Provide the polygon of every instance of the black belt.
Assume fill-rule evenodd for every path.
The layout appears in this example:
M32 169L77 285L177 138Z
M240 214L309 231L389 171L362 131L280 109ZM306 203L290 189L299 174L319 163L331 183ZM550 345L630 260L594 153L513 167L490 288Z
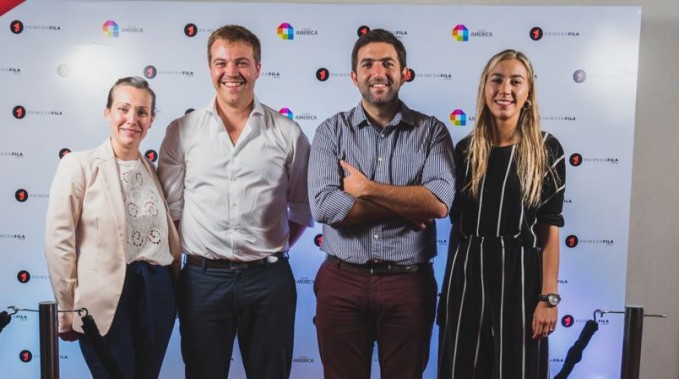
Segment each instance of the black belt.
M327 255L326 261L333 264L337 265L338 268L346 268L351 269L372 275L377 276L412 273L416 272L420 269L431 265L431 263L424 263L405 265L399 265L393 262L387 262L381 261L362 264L349 263L333 255Z
M229 269L245 269L253 267L276 263L283 259L289 258L287 252L277 252L269 256L257 260L245 262L232 261L227 259L211 259L195 255L186 255L186 264L192 266L196 266L204 268Z

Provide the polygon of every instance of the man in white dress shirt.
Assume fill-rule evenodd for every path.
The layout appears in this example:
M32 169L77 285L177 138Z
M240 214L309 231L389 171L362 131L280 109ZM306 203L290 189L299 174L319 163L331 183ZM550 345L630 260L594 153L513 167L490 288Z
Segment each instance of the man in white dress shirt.
M257 36L242 26L226 25L213 32L208 41L208 57L211 76L216 95L210 103L172 122L160 149L159 172L172 217L179 226L186 261L179 280L179 310L182 351L187 378L226 378L229 370L234 339L237 335L246 373L249 378L288 378L291 369L296 301L295 283L287 258L287 250L313 222L309 206L307 184L307 165L310 147L309 142L297 124L258 101L254 94L254 85L260 73L261 46Z

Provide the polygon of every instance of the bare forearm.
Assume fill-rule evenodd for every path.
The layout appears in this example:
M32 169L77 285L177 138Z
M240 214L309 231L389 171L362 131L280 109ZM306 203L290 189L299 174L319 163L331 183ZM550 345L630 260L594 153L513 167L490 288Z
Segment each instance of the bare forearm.
M375 203L361 199L357 199L350 211L344 219L339 225L344 226L351 226L363 224L371 222L383 220L389 218L398 217L395 213Z
M557 226L551 225L539 225L539 231L542 247L542 273L543 277L542 290L542 294L553 293L558 293L558 283L559 261L559 230Z
M371 181L366 186L366 191L360 198L373 202L407 219L424 220L428 220L445 217L448 211L446 205L443 203L426 188L422 186L395 186L382 184Z

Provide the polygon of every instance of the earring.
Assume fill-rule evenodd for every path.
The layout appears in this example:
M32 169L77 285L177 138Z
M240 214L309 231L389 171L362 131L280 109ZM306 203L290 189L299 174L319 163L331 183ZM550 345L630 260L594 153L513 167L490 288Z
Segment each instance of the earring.
M526 111L532 107L532 104L530 100L526 100L526 101L523 106L522 109Z

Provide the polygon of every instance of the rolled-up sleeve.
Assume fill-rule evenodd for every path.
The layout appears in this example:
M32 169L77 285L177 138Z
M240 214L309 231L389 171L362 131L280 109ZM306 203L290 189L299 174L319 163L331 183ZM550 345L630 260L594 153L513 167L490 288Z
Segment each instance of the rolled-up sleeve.
M180 134L180 125L176 120L168 126L165 137L161 145L159 156L158 173L167 201L171 217L175 221L180 221L184 204L184 181L186 168L183 149L181 145Z
M348 194L342 190L342 171L339 165L338 140L336 133L337 123L335 119L331 118L320 125L315 133L310 153L308 177L309 189L309 199L313 216L317 222L323 223L331 226L335 226L344 220L356 202L356 198Z
M293 142L287 166L289 182L288 191L288 220L298 224L310 227L314 225L309 203L308 188L307 177L308 179L308 166L310 151L310 145L308 140L299 127L295 127L296 135L292 142Z
M452 205L455 193L455 189L453 147L451 136L443 124L437 121L432 127L433 131L429 153L424 165L422 177L422 185L435 195L441 202L445 204L449 213Z

